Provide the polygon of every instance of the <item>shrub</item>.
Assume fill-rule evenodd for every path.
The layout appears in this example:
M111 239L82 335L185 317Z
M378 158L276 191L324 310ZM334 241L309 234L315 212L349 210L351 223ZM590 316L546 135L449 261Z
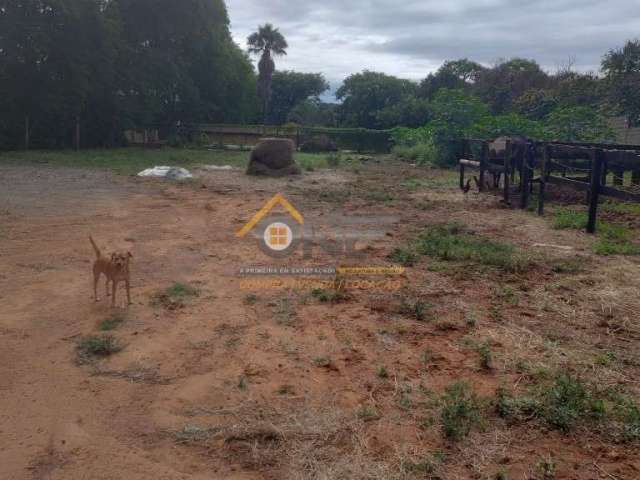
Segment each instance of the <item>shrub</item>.
M117 339L111 335L103 335L99 336L89 336L82 339L77 347L78 352L82 358L95 357L105 357L118 352L122 349Z
M443 432L446 438L456 441L465 437L470 433L471 429L478 425L481 421L481 414L479 405L476 397L467 384L461 382L450 385L446 388L443 400L443 407L441 413L441 419Z

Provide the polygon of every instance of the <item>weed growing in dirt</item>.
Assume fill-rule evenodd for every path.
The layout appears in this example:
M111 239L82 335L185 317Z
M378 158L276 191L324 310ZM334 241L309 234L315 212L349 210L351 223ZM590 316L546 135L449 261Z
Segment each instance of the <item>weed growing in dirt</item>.
M251 306L256 304L259 300L258 296L254 294L247 294L244 299L244 303L245 305L249 305Z
M178 443L182 443L187 444L191 443L202 442L210 439L215 430L208 427L203 427L196 425L186 425L180 430L174 433L175 438Z
M458 382L448 386L442 399L443 404L441 415L442 430L446 438L455 441L461 440L468 435L473 428L480 425L482 421L481 409L478 401L475 395L467 384L462 382Z
M326 156L326 161L329 167L334 168L335 168L339 167L342 161L342 159L340 153L331 153Z
M294 394L295 390L293 386L288 384L284 384L279 387L278 386L277 393L280 395L290 395Z
M189 299L197 297L200 293L198 289L190 285L178 282L177 282L165 290L155 294L152 300L152 305L156 306L160 305L170 310L175 310L184 307Z
M410 461L406 461L403 465L404 471L408 473L425 475L428 478L441 478L442 468L446 460L446 454L443 452L435 452L434 454L430 455L422 460L414 462Z
M414 266L417 262L419 257L416 253L406 248L397 248L387 257L392 261L406 267L410 267Z
M515 272L524 270L528 265L528 260L522 255L516 252L512 245L498 242L476 235L461 224L453 223L432 227L421 235L415 245L418 253L434 257L444 261L457 261L474 263L498 268L506 271Z
M390 202L394 200L394 196L390 193L384 190L377 190L373 189L365 192L365 199L370 201L377 202Z
M121 345L115 337L111 335L101 335L99 336L88 336L83 338L78 344L77 349L79 355L81 359L89 359L95 357L105 357L121 351L122 349Z
M585 264L588 260L584 258L570 258L558 260L552 263L551 269L554 273L561 274L572 274L581 273L585 271Z
M381 379L387 379L389 376L389 374L385 366L382 366L378 368L377 373L377 377Z
M552 480L556 478L556 470L557 466L555 460L550 453L546 458L542 459L537 465L538 470L542 476L543 480Z
M550 381L544 381L526 395L520 396L511 395L504 389L499 389L494 400L494 405L499 416L511 422L538 419L544 420L549 426L566 433L574 430L577 426L590 427L619 441L634 442L640 440L640 408L635 402L620 394L607 391L600 391L576 377L566 373L558 373Z
M478 353L480 357L480 367L484 370L488 371L492 369L492 355L489 343L485 343L477 347Z
M270 304L273 308L274 315L278 324L286 326L293 326L297 319L297 314L293 305L289 298L280 298Z
M356 414L358 418L364 421L370 421L379 419L380 415L376 409L372 407L367 405L363 405L357 410Z
M98 327L100 331L111 331L117 329L125 320L125 316L122 314L115 314L100 322Z
M433 307L431 303L421 299L415 300L403 298L400 308L400 314L411 317L420 322L426 322L432 320L433 317L431 311Z
M246 377L244 376L240 376L238 383L238 388L243 391L247 390L248 388L248 382Z
M314 298L323 303L339 303L343 301L347 300L348 296L342 290L338 289L314 289L311 293Z
M331 359L328 357L317 357L313 359L313 361L314 365L321 368L330 368L333 364Z

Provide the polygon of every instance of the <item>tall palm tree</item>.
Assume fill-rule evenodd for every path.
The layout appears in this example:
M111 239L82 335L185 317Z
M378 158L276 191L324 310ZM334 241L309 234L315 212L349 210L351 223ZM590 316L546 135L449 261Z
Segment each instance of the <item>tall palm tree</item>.
M285 38L278 29L268 23L262 26L259 26L258 31L250 35L248 39L249 53L258 54L262 54L258 66L259 73L258 80L258 95L262 101L264 124L266 122L269 104L271 96L272 77L275 70L275 64L272 56L287 54L286 49L289 47Z

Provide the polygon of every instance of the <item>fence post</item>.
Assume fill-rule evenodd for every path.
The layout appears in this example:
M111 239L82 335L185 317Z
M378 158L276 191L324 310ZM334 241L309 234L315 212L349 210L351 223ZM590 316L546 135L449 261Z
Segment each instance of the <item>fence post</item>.
M80 150L80 116L78 115L76 116L75 133L75 149L76 151Z
M510 167L511 159L511 140L506 141L504 156L504 201L508 206L510 203L510 177L511 171Z
M28 115L26 115L25 118L25 149L29 151L30 145L30 119Z
M591 234L596 233L597 211L600 191L601 189L601 184L603 164L603 153L601 149L594 149L592 152L592 159L591 180L589 192L589 218L587 228L587 232Z
M532 152L533 144L527 142L525 145L526 150L524 153L522 161L521 180L521 195L520 208L524 209L528 208L529 202L530 185L531 173L534 163L532 160Z
M489 154L489 150L487 142L483 142L482 147L480 159L480 170L479 183L480 181L479 190L480 192L484 192L486 189L486 169L488 161Z
M538 207L538 215L540 216L544 215L544 206L546 189L547 171L547 167L550 157L549 146L545 144L543 148L543 154L541 163L540 186L539 190Z

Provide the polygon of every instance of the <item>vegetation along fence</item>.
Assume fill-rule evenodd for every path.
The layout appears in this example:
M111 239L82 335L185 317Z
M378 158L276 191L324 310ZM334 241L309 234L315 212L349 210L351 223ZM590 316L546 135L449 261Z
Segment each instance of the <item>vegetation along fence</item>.
M319 137L329 138L339 149L359 152L388 153L392 147L391 131L385 130L372 130L357 128L328 128L293 126L244 125L222 125L200 124L169 128L161 126L155 126L126 131L127 141L133 145L158 146L171 143L176 136L184 141L197 142L221 147L236 147L242 149L255 146L261 138L268 137L290 138L299 147L305 143Z
M601 144L528 141L520 138L503 138L492 142L472 139L464 140L464 158L460 159L460 187L465 191L470 191L472 179L481 191L501 189L505 204L510 204L517 198L520 208L528 208L534 185L538 185L538 213L543 216L548 184L563 185L586 193L589 209L588 232L595 234L599 196L606 196L626 201L640 202L640 145ZM479 177L466 178L466 169L480 170Z

